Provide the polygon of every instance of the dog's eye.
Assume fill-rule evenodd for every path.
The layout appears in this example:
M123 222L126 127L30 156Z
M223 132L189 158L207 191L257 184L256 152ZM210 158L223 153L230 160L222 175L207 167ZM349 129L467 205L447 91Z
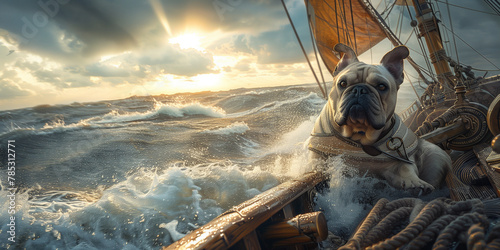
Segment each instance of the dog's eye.
M386 85L381 83L382 84L378 84L377 87L378 90L383 91L387 89L387 86Z
M343 88L346 88L347 86L347 82L343 80L339 82L339 86Z

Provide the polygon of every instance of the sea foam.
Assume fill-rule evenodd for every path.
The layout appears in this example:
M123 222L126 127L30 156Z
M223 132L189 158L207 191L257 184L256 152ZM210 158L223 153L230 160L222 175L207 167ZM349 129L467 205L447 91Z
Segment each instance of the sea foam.
M239 134L243 134L250 129L248 125L244 122L236 122L231 124L226 127L210 130L206 130L202 131L202 133L215 134L220 135Z
M105 115L100 119L95 119L97 123L115 123L136 121L153 119L162 116L170 117L174 118L178 118L195 115L201 115L209 117L220 118L226 117L225 111L217 107L207 106L199 103L179 104L181 103L166 104L159 102L155 102L153 109L145 112L127 112L121 113L115 110Z

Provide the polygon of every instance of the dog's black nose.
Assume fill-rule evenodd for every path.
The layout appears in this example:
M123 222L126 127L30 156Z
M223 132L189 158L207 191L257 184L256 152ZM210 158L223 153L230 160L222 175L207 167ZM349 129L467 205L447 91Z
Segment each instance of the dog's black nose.
M353 88L349 91L356 96L359 96L363 94L368 94L368 92L369 92L367 87L363 85L355 85L357 86L353 86Z

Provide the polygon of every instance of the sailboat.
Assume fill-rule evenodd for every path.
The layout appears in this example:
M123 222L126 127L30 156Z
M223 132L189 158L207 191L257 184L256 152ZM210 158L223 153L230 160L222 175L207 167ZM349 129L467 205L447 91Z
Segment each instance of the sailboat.
M428 58L426 62L429 67L422 67L409 57L408 62L426 85L425 91L406 109L399 113L405 124L419 136L441 147L449 153L453 161L452 170L446 180L451 197L430 202L425 206L411 223L396 233L384 232L394 230L388 226L408 215L418 201L414 198L392 201L382 200L376 203L371 211L359 226L357 230L342 248L347 249L375 248L396 249L403 247L414 249L430 248L445 249L450 246L481 247L500 247L500 226L493 227L486 237L487 220L483 210L497 206L500 192L500 76L478 77L472 72L473 67L462 64L448 55L439 23L432 3L425 0L395 0L380 14L369 0L305 0L310 30L320 57L329 73L333 72L341 57L331 49L338 43L343 43L353 48L358 55L364 53L386 39L396 46L405 44L388 25L384 16L399 8L410 16L413 31ZM209 223L197 229L165 249L316 249L321 241L328 237L325 216L319 211L314 211L314 193L329 179L324 173L313 172L296 179L285 182L225 212ZM453 243L457 228L448 229L447 225L451 227L461 225L466 232L467 243ZM326 85L318 80L318 86L326 98ZM495 12L498 2L487 0ZM435 216L446 211L447 216Z

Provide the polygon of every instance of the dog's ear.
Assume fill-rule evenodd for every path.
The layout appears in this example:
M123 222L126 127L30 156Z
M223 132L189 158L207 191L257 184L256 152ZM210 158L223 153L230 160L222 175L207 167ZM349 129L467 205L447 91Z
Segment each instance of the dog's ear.
M403 68L404 64L403 60L409 56L409 51L407 47L405 46L398 46L393 49L384 55L384 56L381 61L381 63L391 74L395 79L398 86L403 82L404 77L403 72Z
M344 44L340 43L334 46L333 50L340 53L344 53L337 65L335 69L333 74L334 76L344 69L349 65L355 62L359 62L355 53L352 48Z

